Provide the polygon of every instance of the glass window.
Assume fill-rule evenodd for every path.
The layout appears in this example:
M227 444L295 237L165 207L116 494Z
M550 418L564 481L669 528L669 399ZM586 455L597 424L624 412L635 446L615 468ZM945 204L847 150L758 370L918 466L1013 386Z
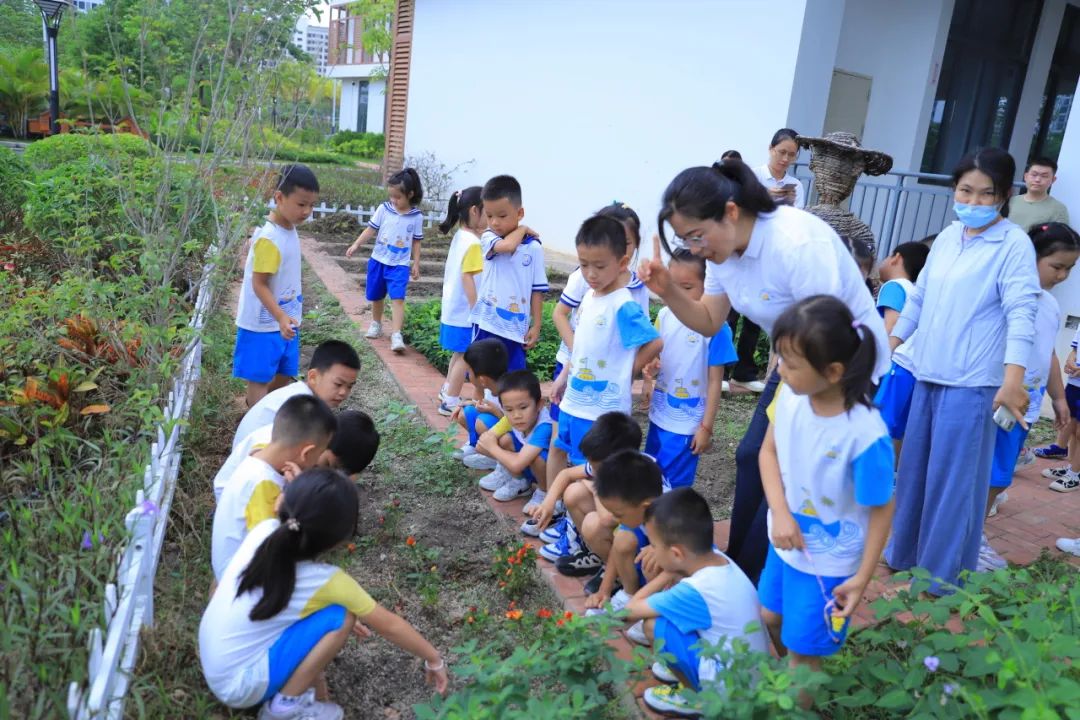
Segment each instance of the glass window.
M367 80L359 82L358 92L357 113L358 113L356 127L357 132L367 132L366 124L368 111L369 97L369 84Z
M1029 157L1048 157L1054 160L1058 158L1062 141L1080 74L1080 8L1073 5L1067 5L1051 66Z
M991 145L1004 147L1008 145L1042 7L1043 0L956 0L921 167L923 172L947 173L971 149Z

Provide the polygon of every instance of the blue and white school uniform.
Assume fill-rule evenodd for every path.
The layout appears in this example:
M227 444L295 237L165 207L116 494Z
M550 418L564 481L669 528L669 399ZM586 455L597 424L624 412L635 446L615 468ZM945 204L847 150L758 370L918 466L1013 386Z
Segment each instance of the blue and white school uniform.
M710 368L720 367L738 360L729 325L725 322L718 333L711 338L706 338L683 325L666 306L658 314L656 326L663 341L659 370L651 399L649 416L650 422L644 451L654 457L673 487L692 486L700 457L692 453L690 447L695 434L705 418Z
M632 406L631 388L634 362L639 348L660 336L628 288L624 287L599 297L592 289L587 292L580 305L578 326L569 365L569 378L560 408L559 426L556 446L568 453L571 465L584 464L585 459L580 452L580 440L600 415L613 411L630 414Z
M961 571L975 571L978 559L997 426L992 421L992 400L1004 381L1004 363L1026 367L1031 358L1040 289L1033 246L1026 233L1005 218L975 237L965 237L963 223L956 221L937 236L921 274L891 334L905 340L918 328L919 338L914 354L917 381L899 465L893 533L885 555L890 567L901 570L924 566L938 580L929 590L940 595L958 582Z
M468 274L474 277L483 270L483 256L480 246L479 238L467 228L459 228L455 233L450 245L444 271L440 324L440 346L451 352L464 352L472 340L472 325L470 321L471 307L464 290L464 275Z
M1071 418L1080 422L1080 377L1066 377L1065 396L1069 406ZM1077 330L1071 343L1071 347L1074 351L1078 350L1078 343L1080 343L1080 326Z
M220 581L227 566L251 530L264 521L275 516L275 505L286 484L284 476L263 460L250 455L242 459L230 476L226 480L215 509L212 526L211 561L215 578Z
M547 407L543 407L538 415L536 423L530 431L526 434L513 427L505 416L492 428L496 435L510 434L513 446L515 452L521 452L526 445L540 449L539 456L543 461L547 461L553 433L553 422ZM530 468L526 468L521 475L531 482L539 482Z
M781 635L785 646L801 655L826 656L839 651L846 633L846 625L834 641L825 620L825 606L832 597L832 589L857 572L862 562L872 507L886 505L893 496L894 453L888 431L877 410L858 404L837 416L825 417L815 414L809 396L795 394L787 385L778 390L772 419L777 454L786 502L802 533L806 551L777 549L770 544L768 558L758 586L763 607L783 616ZM772 534L773 514L770 508L767 519L770 538ZM825 587L823 595L819 578Z
M649 596L646 601L658 614L654 628L655 645L660 652L671 654L675 659L674 665L691 683L695 691L716 682L724 667L720 659L703 651L702 646L719 646L731 650L733 640L738 639L746 643L751 652L768 653L767 639L760 618L760 606L754 586L744 572L722 552L714 551L728 562L723 566L708 566L681 580L669 589Z
M251 561L257 549L281 524L277 519L269 519L252 528L220 577L220 583L202 617L199 629L199 656L208 686L218 700L232 708L252 707L273 698L319 641L327 634L341 630L349 612L361 620L376 608L375 602L349 575L333 565L303 560L296 565L295 587L286 607L276 615L266 620L252 621L249 614L262 597L262 590L254 590L237 595L241 574Z
M377 231L375 242L368 264L365 291L366 299L371 302L383 300L387 295L393 300L404 300L410 276L412 243L423 240L423 217L421 211L415 207L403 214L398 212L388 200L378 207L369 222L369 227Z
M1026 441L1030 427L1040 417L1043 398L1051 372L1060 372L1060 368L1053 367L1052 359L1056 337L1061 323L1061 313L1059 303L1052 294L1044 290L1039 297L1035 331L1035 338L1031 357L1025 369L1024 386L1029 394L1029 407L1024 419L1029 429L1025 429L1017 422L1009 432L997 427L990 486L997 488L1006 488L1011 485L1018 457Z
M893 439L902 440L906 429L912 395L915 387L914 364L911 356L914 345L916 332L893 351L891 368L882 378L874 402L879 409ZM901 314L908 297L915 285L909 280L902 278L889 281L882 286L878 294L877 306L883 318L887 308Z
M512 253L497 253L494 246L503 239L489 229L480 238L481 250L485 260L478 289L478 299L470 314L470 321L473 326L473 341L490 337L501 340L509 352L508 372L526 368L524 340L530 324L533 293L546 293L549 289L542 246L538 238L528 235Z
M576 330L578 319L578 309L583 298L589 287L580 269L576 268L570 275L558 301L571 309L569 320L572 331ZM626 287L631 293L633 297L641 306L648 318L650 307L650 298L648 289L634 271L630 272L631 277ZM556 355L556 360L553 372L553 380L558 378L564 366L570 359L570 349L562 340ZM559 409L558 404L552 403L550 407L553 420L557 421L559 416Z

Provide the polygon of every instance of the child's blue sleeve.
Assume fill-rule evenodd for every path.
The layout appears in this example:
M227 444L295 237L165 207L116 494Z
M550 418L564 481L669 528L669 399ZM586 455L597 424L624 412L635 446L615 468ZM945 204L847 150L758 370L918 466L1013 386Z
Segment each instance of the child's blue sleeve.
M720 330L709 340L708 363L710 367L727 365L738 361L738 356L733 341L733 336L729 325L726 321L721 326Z
M487 229L481 236L480 241L481 249L485 258L486 259L490 259L495 255L494 248L495 244L502 239L502 238L492 231Z
M884 284L880 289L877 302L878 309L883 317L885 309L891 309L897 312L902 312L906 301L906 293L903 287L897 282L891 281Z
M369 225L372 229L379 230L385 218L386 213L384 204L380 204L373 213L371 218L369 221Z
M881 436L854 459L852 463L856 501L863 506L878 506L886 504L892 497L894 488L894 451L891 439L887 436Z
M547 450L551 444L553 427L552 423L547 422L538 424L533 430L528 439L528 444L537 447Z
M686 582L680 582L668 590L649 596L646 600L650 607L674 625L680 632L685 633L708 629L712 626L711 614L705 601L699 592Z
M623 347L627 349L637 348L659 338L659 334L655 327L651 324L648 317L637 302L625 302L618 310L616 317L618 329Z

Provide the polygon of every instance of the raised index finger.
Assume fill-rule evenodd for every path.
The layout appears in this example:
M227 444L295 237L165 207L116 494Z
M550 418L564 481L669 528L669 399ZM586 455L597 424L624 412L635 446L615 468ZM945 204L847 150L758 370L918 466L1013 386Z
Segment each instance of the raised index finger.
M658 233L654 233L652 240L653 242L653 258L658 261L661 260L661 246L660 239Z

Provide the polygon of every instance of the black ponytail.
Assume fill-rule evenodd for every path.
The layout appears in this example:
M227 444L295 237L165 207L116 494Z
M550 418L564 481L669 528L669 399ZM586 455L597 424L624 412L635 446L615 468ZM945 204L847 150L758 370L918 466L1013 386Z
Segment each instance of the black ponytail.
M619 221L626 228L630 231L634 239L635 248L639 248L641 244L640 232L641 222L637 213L628 205L619 201L615 201L596 212L596 216L610 217Z
M438 226L441 233L448 234L455 224L466 225L468 221L471 207L482 207L482 188L478 186L473 186L453 193L448 204L446 219Z
M845 408L849 410L859 403L872 407L870 394L877 353L875 336L867 327L855 320L849 308L837 298L827 295L815 295L797 302L781 314L773 327L773 349L781 353L781 345L786 344L797 352L818 372L823 374L830 364L839 362L845 367L840 382L843 391Z
M660 239L669 255L672 251L665 234L665 225L676 212L695 219L720 221L724 218L727 201L732 201L742 210L756 215L773 212L776 208L776 203L751 169L740 160L730 159L721 163L715 163L710 167L701 166L689 168L679 173L665 189L657 222Z
M423 191L421 182L418 172L413 168L405 168L391 176L387 182L387 186L394 186L399 187L408 199L411 206L415 207L419 205L423 197Z
M1060 251L1069 251L1073 252L1080 251L1080 235L1068 225L1060 222L1038 223L1028 228L1027 232L1035 248L1037 259L1041 259Z
M295 587L297 562L312 559L355 534L358 510L358 497L355 485L338 471L326 469L311 469L302 473L285 488L283 501L278 514L281 525L270 534L257 549L251 561L241 573L237 596L261 588L262 596L248 615L252 621L265 620L275 616L288 605Z

